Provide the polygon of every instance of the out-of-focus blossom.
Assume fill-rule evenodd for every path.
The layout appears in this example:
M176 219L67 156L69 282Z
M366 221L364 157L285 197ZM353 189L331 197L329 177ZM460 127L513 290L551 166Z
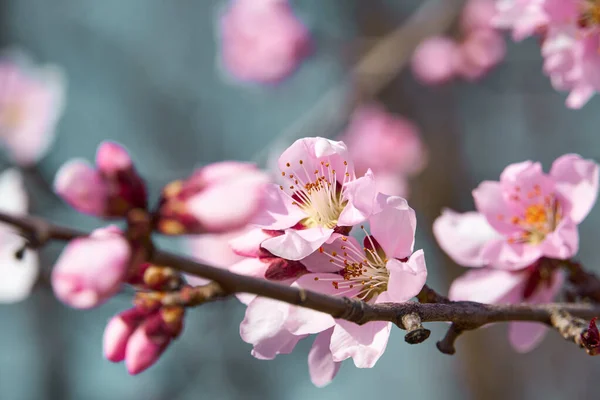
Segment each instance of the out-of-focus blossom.
M36 66L23 54L19 52L10 52L0 56L0 142L6 149L13 160L17 163L23 165L30 165L39 161L46 153L54 140L56 125L63 111L66 86L66 80L63 73L57 66L51 65Z
M454 78L456 73L455 63L455 59L459 54L459 46L453 39L441 36L436 36L425 40L419 44L414 53L411 62L412 71L416 78L422 83L430 85L435 85L445 83Z
M460 50L455 59L455 71L461 77L469 81L475 81L483 76L502 61L506 54L506 45L502 36L496 31L489 29L480 29L470 33L460 45Z
M549 77L554 88L560 91L570 91L565 104L570 108L580 109L600 88L600 55L598 50L600 46L600 3L594 0L505 0L497 2L498 13L494 21L497 26L512 29L515 41L541 32L542 46L542 54L544 58L544 71Z
M375 105L365 105L356 110L347 129L340 138L346 144L357 174L364 175L370 167L375 174L377 192L405 197L408 192L407 178L420 172L427 162L427 158L423 143L420 139L418 128L410 121L400 116L393 115L385 111L382 107Z
M212 233L223 233L238 230L247 225L259 212L265 201L265 186L269 181L268 176L256 168L254 164L238 162L221 162L208 165L194 172L191 177L183 181L175 181L166 186L163 191L158 212L157 229L162 233L170 235Z
M361 178L356 178L353 163L349 156L345 143L317 137L299 139L283 152L278 163L284 182L281 186L267 185L267 201L264 208L253 222L260 228L268 230L283 230L285 234L266 239L261 246L276 256L291 260L299 260L312 253L330 238L334 231L347 230L366 219L372 213L376 191L374 178L370 170Z
M546 26L548 22L548 17L544 9L544 4L546 0L496 0L496 14L492 20L492 24L499 28L508 29L512 30L514 40L519 41L538 32Z
M412 61L412 69L416 78L424 84L433 85L441 84L458 77L471 81L477 80L481 78L502 61L506 52L505 42L500 33L496 31L492 23L495 12L494 0L469 0L464 7L460 20L460 36L456 39L440 36L433 37L421 42L415 51Z
M191 236L186 242L187 247L192 256L198 261L208 265L227 269L245 258L237 254L231 249L230 241L244 234L247 230L243 230L219 234L204 234ZM187 282L195 286L208 284L211 280L195 276L186 276Z
M129 155L123 147L113 142L103 142L98 148L96 156L96 168L92 167L87 161L78 159L72 160L64 164L57 172L54 183L54 188L58 195L79 212L105 218L124 217L130 211L137 208L144 210L147 206L147 194L145 184L136 171Z
M311 47L309 33L305 26L296 18L290 5L287 0L233 0L221 16L219 25L220 35L220 61L227 71L238 80L262 83L275 83L285 78L295 71L301 61L309 54Z
M555 0L546 0L543 5L548 17L548 23L542 47L542 54L544 58L544 71L549 76L554 88L561 91L570 91L566 103L569 108L581 108L600 88L600 3L593 1Z
M316 252L301 261L309 271L297 277L291 285L331 295L355 298L371 303L390 302L405 302L417 295L425 283L427 272L422 251L413 252L416 219L414 212L402 198L380 194L377 198L373 215L368 219L373 236L366 234L363 247L352 237L334 234L332 243L326 243ZM336 320L330 315L259 297L249 302L245 318L240 327L241 338L254 346L252 355L262 359L272 359L277 355L291 352L298 341L312 334L318 334L309 355L309 371L314 385L321 386L328 384L337 372L342 361L351 357L358 368L372 368L385 350L391 329L391 322L370 322L362 326L343 320Z
M157 309L147 309L138 306L117 315L110 320L105 330L103 340L105 357L112 362L118 362L125 361L126 368L130 374L134 375L144 371L156 362L173 339L178 336L183 328L184 309L180 307L164 307Z
M0 224L0 303L10 303L23 300L29 295L38 275L38 254L29 250L25 251L19 260L15 254L24 247L25 241L10 225ZM26 213L28 205L28 198L23 183L22 175L16 169L10 169L3 172L0 176L0 211L21 216Z
M450 293L451 299L478 301L489 303L516 303L520 302L541 303L552 300L562 285L563 277L557 267L556 260L565 260L577 254L579 241L577 225L586 217L596 200L598 189L599 168L597 164L572 153L556 159L549 174L544 174L540 164L528 161L508 166L501 175L499 182L484 181L473 193L478 212L457 213L447 209L434 223L433 229L437 240L442 248L454 261L463 266L485 268L467 273L453 283ZM542 325L530 323L513 323L510 332L511 342L518 351L529 351L542 339L544 330Z
M85 309L98 306L117 293L126 278L132 255L130 245L116 226L109 227L95 230L89 237L84 237L72 240L65 248L52 271L52 285L57 298L69 306Z

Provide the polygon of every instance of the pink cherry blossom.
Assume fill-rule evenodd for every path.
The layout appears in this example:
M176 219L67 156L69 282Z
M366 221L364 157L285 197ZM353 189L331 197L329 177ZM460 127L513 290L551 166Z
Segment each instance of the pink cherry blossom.
M227 71L238 80L262 83L276 83L293 73L301 61L309 54L311 47L309 34L305 26L295 17L292 9L287 0L233 0L221 16L219 25L221 50L220 60Z
M36 66L21 52L13 51L0 56L0 142L6 149L13 160L17 163L23 165L35 164L45 155L54 140L56 125L63 111L66 86L66 81L63 72L57 66L51 65Z
M102 142L98 148L96 156L96 168L92 167L87 161L78 159L72 160L64 164L57 172L54 183L54 189L58 195L79 212L105 218L123 217L131 210L136 208L145 209L147 205L147 194L145 184L136 171L129 155L123 147L113 142Z
M376 176L376 188L378 192L391 195L406 196L408 189L406 179L422 170L427 161L426 151L420 138L418 128L410 121L400 116L389 114L380 106L372 104L362 106L355 111L348 127L340 139L347 145L349 154L354 163L356 171L359 175L366 173L370 167Z
M425 40L419 44L413 55L411 62L412 71L415 76L421 83L429 85L436 85L448 82L455 77L455 59L459 51L458 44L451 38L436 36Z
M579 155L569 154L556 159L549 174L544 174L540 164L529 161L508 166L501 175L500 182L486 181L473 191L476 206L480 214L474 213L458 214L446 211L434 224L434 232L442 248L457 262L470 267L491 266L495 268L518 270L526 267L542 257L568 259L577 252L579 240L577 226L589 212L596 200L598 188L598 165L592 161L582 159Z
M558 292L564 279L558 268L558 260L565 260L575 255L578 249L578 233L577 226L587 215L596 201L598 189L599 169L597 164L574 154L567 154L555 160L549 174L544 174L540 164L529 161L510 165L503 171L499 182L486 181L473 191L477 212L457 213L448 209L434 222L433 231L440 246L458 264L469 267L486 267L469 272L454 282L450 291L451 299L477 301L488 303L541 303L551 301ZM512 323L509 336L514 347L519 351L529 351L539 343L545 330L543 325L531 323Z
M566 103L569 108L581 108L600 88L600 55L598 51L600 47L600 3L590 1L568 0L545 0L544 9L548 18L545 37L542 46L542 54L544 58L544 71L550 78L555 89L562 91L566 90L570 91Z
M90 236L76 239L70 242L65 248L57 261L52 273L52 285L57 298L71 307L85 309L100 305L118 292L127 275L132 253L129 244L120 231L115 225L95 230Z
M446 82L456 77L460 77L468 81L479 80L503 60L506 52L505 42L500 33L495 30L492 22L495 15L495 5L493 0L468 0L461 15L459 28L460 32L456 39L444 37L433 37L421 43L413 55L413 71L416 77L423 83L432 85Z
M392 302L406 302L419 293L425 283L427 272L422 250L413 253L416 220L414 212L403 198L379 194L375 202L374 211L369 220L372 236L367 233L363 247L355 238L335 233L332 241L321 246L319 250L301 261L310 272L297 277L291 285L331 295L355 298L371 303ZM280 354L290 353L300 340L312 334L318 334L309 355L309 371L314 385L321 386L328 384L336 374L342 361L351 357L358 368L372 368L385 350L391 329L391 322L370 322L362 326L343 320L336 320L330 315L264 298L256 297L249 303L245 318L240 327L241 338L253 346L253 356L263 359L271 359Z
M0 303L9 303L21 301L29 295L38 275L38 257L36 251L26 250L21 259L17 259L16 254L25 244L24 240L13 227L5 224L0 224L0 265ZM28 205L28 199L20 172L15 169L9 169L0 174L0 211L16 215L25 215Z
M600 47L600 3L592 0L506 0L498 2L498 14L495 19L497 27L512 28L515 39L518 40L536 33L542 33L542 54L544 58L544 72L549 76L554 89L561 91L570 91L565 104L570 108L581 108L600 88L600 55L598 51Z
M449 292L449 299L457 301L461 300L483 302L481 303L514 304L526 303L539 304L552 302L560 290L564 281L564 274L559 270L550 266L546 260L541 262L532 264L529 268L517 271L510 271L487 268L473 270L466 273L453 282ZM541 342L548 328L543 324L527 322L511 322L509 326L509 340L515 350L524 353L532 350Z
M163 192L158 213L159 217L157 227L160 232L171 235L212 233L224 233L238 230L243 228L252 221L262 208L265 202L265 186L269 181L269 177L253 164L229 161L211 164L197 170L187 179L183 181L175 181L166 186Z
M455 69L457 74L467 80L472 81L479 79L497 65L504 59L506 52L506 47L505 42L501 34L491 29L478 29L468 34L460 45L458 54L455 58Z
M461 29L465 32L471 32L479 30L487 30L493 27L492 22L496 15L497 14L496 7L497 0L468 0L465 5L461 13L460 24Z
M370 170L362 177L356 178L352 161L344 143L318 137L299 139L283 152L278 162L284 182L281 186L272 185L267 186L265 207L253 222L258 226L267 230L283 230L285 234L265 240L261 246L276 256L291 260L299 260L312 253L328 240L335 230L349 230L352 226L365 220L372 213L376 191L375 180Z
M546 0L496 0L496 14L492 20L493 25L499 28L512 30L514 40L519 41L536 33L547 25L548 21L548 17L544 9L544 4Z

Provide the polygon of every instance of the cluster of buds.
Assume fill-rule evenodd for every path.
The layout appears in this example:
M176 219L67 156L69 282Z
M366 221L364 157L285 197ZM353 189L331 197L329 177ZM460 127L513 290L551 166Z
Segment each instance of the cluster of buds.
M124 220L128 226L125 231L113 225L98 229L88 236L75 239L68 244L58 260L52 275L52 285L57 298L72 307L86 309L100 305L116 294L125 283L137 289L133 308L118 314L107 325L104 338L104 349L107 359L116 362L124 361L130 374L137 374L155 363L169 343L179 335L182 329L185 309L202 303L206 293L185 285L181 273L167 266L151 265L149 257L153 247L151 236L154 231L170 235L226 232L240 228L247 224L257 211L262 202L262 186L269 178L252 164L230 162L213 164L197 170L186 180L172 182L164 188L157 210L149 210L146 185L137 172L127 151L117 143L105 142L99 146L94 167L84 160L72 160L61 168L55 179L55 190L67 203L80 212L107 220Z
M183 282L180 274L170 268L157 266L146 263L137 269L137 273L129 278L129 283L140 289L134 300L134 307L120 313L112 318L106 326L103 343L105 357L112 362L124 362L130 374L138 374L155 363L172 340L179 336L182 330L185 311L184 305L164 305L165 294L182 288Z

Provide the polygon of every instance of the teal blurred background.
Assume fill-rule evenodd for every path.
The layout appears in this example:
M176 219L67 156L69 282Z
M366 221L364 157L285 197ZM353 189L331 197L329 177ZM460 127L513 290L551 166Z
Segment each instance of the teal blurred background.
M144 174L155 197L163 184L187 174L196 166L225 159L252 160L328 90L343 81L345 72L360 53L359 37L375 38L397 26L419 6L420 0L292 0L295 11L316 36L316 53L290 80L270 88L236 86L224 82L215 66L214 16L221 1L213 0L2 0L0 36L1 45L25 47L38 60L62 65L69 78L68 101L54 148L39 166L39 176L30 172L27 181L32 197L32 212L62 223L90 230L101 222L75 214L43 188L64 161L76 156L91 159L100 140L116 140L130 148L139 170ZM235 300L210 304L191 312L183 335L150 370L136 377L129 376L122 364L112 364L102 358L101 337L107 318L129 306L130 297L125 294L90 312L77 312L57 303L48 286L41 283L29 300L16 305L0 305L0 400L138 399L142 400L235 399L362 399L366 398L455 399L596 398L600 364L552 333L531 354L519 355L510 350L503 325L464 335L453 358L439 353L434 347L445 326L433 324L431 339L418 347L404 344L402 332L393 331L386 353L372 370L358 370L348 361L331 385L319 390L310 384L306 359L310 342L301 343L293 353L269 362L254 359L237 332L244 310ZM445 206L464 211L473 207L470 191L483 179L496 179L506 164L529 159L542 161L547 168L558 155L573 151L594 159L600 158L600 103L596 98L579 111L567 110L563 95L555 93L542 73L538 46L533 40L510 46L507 60L479 84L457 83L433 89L415 83L409 71L403 71L379 96L389 109L411 118L420 126L430 152L429 168L413 181L410 203L419 215L418 248L425 248L432 286L443 292L461 271L442 254L431 237L431 223ZM581 227L581 259L588 268L597 270L596 239L600 233L600 207L596 207ZM54 246L43 251L45 274L61 248ZM180 248L178 241L162 241L165 246ZM332 134L307 130L306 136Z

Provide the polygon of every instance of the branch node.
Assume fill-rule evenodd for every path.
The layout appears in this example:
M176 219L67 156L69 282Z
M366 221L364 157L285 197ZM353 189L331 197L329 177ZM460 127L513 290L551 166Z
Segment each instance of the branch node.
M454 323L452 323L449 328L446 334L442 340L437 342L436 345L439 351L445 354L452 355L456 352L455 346L455 342L462 333L465 330L461 328Z
M551 324L561 335L566 340L573 342L581 348L585 349L588 354L593 356L600 354L600 335L596 323L596 318L593 318L589 323L583 319L574 317L566 311L560 309L553 312L550 317Z
M405 336L405 342L412 344L418 344L424 342L430 335L431 331L427 329L422 326L421 319L419 315L415 313L410 313L403 316L401 320L404 327L408 332Z

